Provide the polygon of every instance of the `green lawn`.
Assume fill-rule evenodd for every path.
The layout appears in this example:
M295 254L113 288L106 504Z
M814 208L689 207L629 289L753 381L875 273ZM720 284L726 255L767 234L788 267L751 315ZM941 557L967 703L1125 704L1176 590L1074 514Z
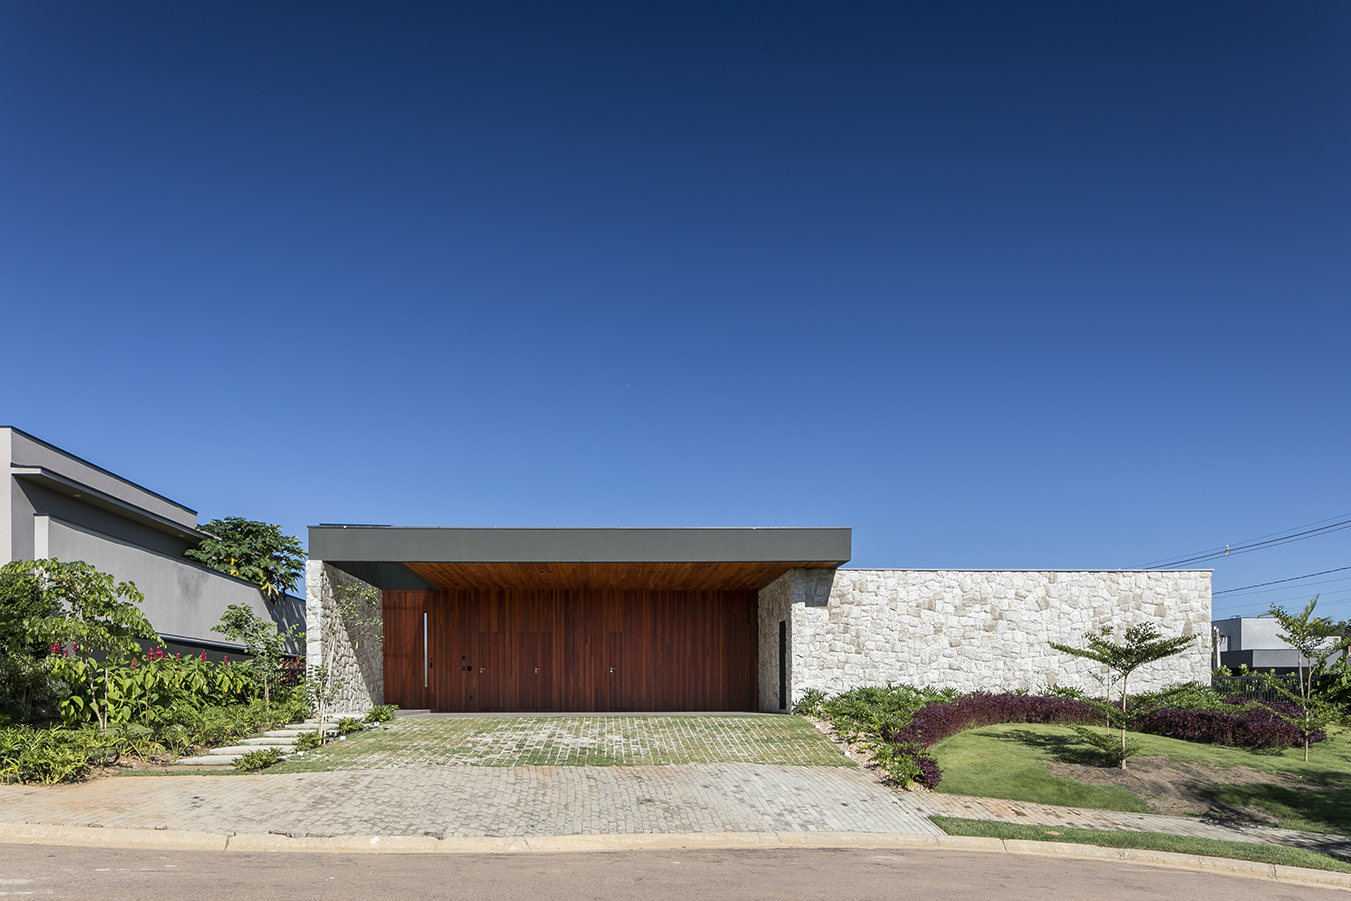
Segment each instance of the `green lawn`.
M970 730L941 742L933 750L944 773L937 791L986 797L1139 812L1149 810L1143 799L1126 789L1090 786L1050 774L1046 765L1053 761L1092 763L1091 754L1068 727L1012 724ZM1267 773L1292 775L1310 784L1309 789L1268 784L1216 785L1212 795L1226 805L1259 807L1277 818L1283 828L1351 834L1351 736L1345 732L1313 747L1309 763L1302 761L1302 748L1277 752L1248 750L1196 744L1150 735L1133 735L1142 744L1141 756L1166 756L1179 763L1200 763L1222 768L1244 766Z
M1271 864L1347 872L1351 872L1351 862L1322 853L1289 847L1198 838L1150 832L1103 831L1061 827L1037 826L990 821L933 816L932 821L950 835L989 837L1004 839L1077 843L1112 848L1130 848L1253 861Z
M577 716L555 717L397 718L384 729L361 732L268 769L268 773L305 772L431 765L518 766L541 765L570 766L643 765L730 762L816 766L852 766L856 765L818 730L802 718L789 716Z

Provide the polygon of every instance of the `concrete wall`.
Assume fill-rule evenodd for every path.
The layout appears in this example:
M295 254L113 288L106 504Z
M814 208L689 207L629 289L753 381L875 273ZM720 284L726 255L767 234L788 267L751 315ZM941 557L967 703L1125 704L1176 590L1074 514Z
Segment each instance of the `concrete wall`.
M762 612L774 617L774 648L777 652L777 623L786 604L791 634L790 684L793 703L813 688L835 693L859 686L893 682L966 691L1041 690L1057 684L1099 693L1107 673L1101 666L1053 650L1048 643L1081 644L1083 634L1109 624L1121 629L1140 622L1155 622L1166 635L1198 636L1198 642L1181 656L1143 668L1132 676L1131 690L1147 690L1178 682L1209 679L1210 572L1123 572L842 570L833 571L826 603L817 606L807 601L819 594L823 571L795 570L761 591ZM777 691L777 653L765 656L766 628L761 622L762 710L765 702L764 679L773 678L772 691Z
M321 561L309 560L306 569L307 662L311 666L330 666L339 687L330 709L334 716L362 714L375 705L384 703L383 644L380 592L372 586ZM363 587L375 592L374 620L364 627L343 620L334 595L346 589Z
M75 526L173 557L181 557L185 550L196 545L196 540L171 534L119 515L111 511L83 503L78 499L48 489L42 486L14 479L12 501L16 519L31 521L33 516L50 516ZM16 545L16 559L32 559L35 551L33 526L25 531L23 546Z
M15 559L12 549L15 516L11 499L15 481L8 471L8 465L12 458L11 449L13 430L9 428L0 428L0 463L6 464L4 473L0 473L0 565L11 562Z
M189 529L196 529L196 512L97 466L19 431L8 428L2 428L10 443L9 455L3 458L14 466L39 467L53 471L123 502L139 508Z
M164 554L48 516L33 517L34 555L40 559L54 557L63 561L81 560L121 581L132 581L145 597L142 609L158 633L225 642L225 636L211 631L229 603L252 607L260 616L277 623L283 630L294 624L304 627L303 601L289 596L276 602L267 602L255 585L218 572L181 557Z
M1227 640L1220 648L1224 651L1270 650L1274 649L1293 650L1289 644L1277 636L1282 630L1274 617L1235 617L1228 619L1215 621L1213 624Z

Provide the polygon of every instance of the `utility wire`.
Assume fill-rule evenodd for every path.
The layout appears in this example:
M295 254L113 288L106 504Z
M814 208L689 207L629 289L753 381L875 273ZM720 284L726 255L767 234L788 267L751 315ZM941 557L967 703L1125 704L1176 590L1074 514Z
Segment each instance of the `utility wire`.
M1238 612L1262 608L1268 609L1272 606L1281 606L1288 601L1297 604L1307 603L1308 595L1299 595L1252 604L1245 604L1231 607L1227 606L1223 609L1231 616ZM1343 595L1351 595L1351 589L1344 589L1336 591L1321 593L1319 597L1319 610L1351 603L1351 597L1339 598Z
M1338 568L1332 569L1301 576L1261 583L1217 592L1213 592L1213 596L1229 594L1267 586L1302 580L1332 573L1351 570L1351 565Z
M1158 569L1188 566L1233 555L1253 552L1351 528L1351 517L1329 519L1250 540L1241 544L1200 552L1194 555L1170 559L1132 568L1137 569Z
M1226 601L1235 600L1241 598L1249 597L1259 594L1268 594L1276 592L1288 591L1297 587L1307 592L1308 587L1325 585L1343 582L1351 581L1351 576L1332 579L1309 582L1302 586L1284 586L1247 591L1222 599Z
M1320 526L1326 523L1331 523L1335 520L1339 520L1347 518L1346 516L1335 516L1327 519L1279 531L1248 540L1248 542L1255 542L1281 535L1290 532ZM1130 568L1137 569L1145 569L1159 566L1168 565L1168 560L1163 560ZM1196 552L1196 555L1207 554L1219 554L1228 549L1227 545L1223 548L1216 548L1209 551ZM1178 558L1167 558L1170 560Z

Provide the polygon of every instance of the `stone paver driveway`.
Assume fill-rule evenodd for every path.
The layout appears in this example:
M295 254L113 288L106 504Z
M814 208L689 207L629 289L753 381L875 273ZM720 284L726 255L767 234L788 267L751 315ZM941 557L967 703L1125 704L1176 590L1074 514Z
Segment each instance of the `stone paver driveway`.
M368 731L291 760L271 771L279 773L377 769L391 767L460 765L502 767L537 766L621 766L731 762L834 767L855 765L820 731L801 717L762 715L659 716L506 716L400 717L383 730Z
M364 835L505 836L728 832L872 832L941 834L922 812L875 781L871 774L857 767L812 767L725 763L626 767L411 767L376 770L274 775L111 778L66 787L0 786L0 821L183 830L217 833L285 833L299 836Z

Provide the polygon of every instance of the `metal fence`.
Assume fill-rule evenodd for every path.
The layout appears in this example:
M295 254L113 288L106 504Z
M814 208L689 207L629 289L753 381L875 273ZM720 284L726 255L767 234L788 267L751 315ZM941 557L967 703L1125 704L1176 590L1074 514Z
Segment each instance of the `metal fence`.
M1271 684L1272 680L1283 685L1298 695L1299 683L1297 675L1289 674L1278 676L1212 676L1212 688L1222 695L1237 695L1258 700L1275 701L1288 699L1278 688Z

